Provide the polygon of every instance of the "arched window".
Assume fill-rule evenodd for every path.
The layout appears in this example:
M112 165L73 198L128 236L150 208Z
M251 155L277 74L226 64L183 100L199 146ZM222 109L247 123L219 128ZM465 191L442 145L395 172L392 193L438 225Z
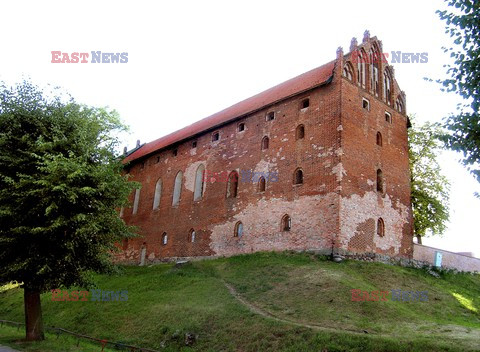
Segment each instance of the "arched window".
M289 215L287 214L286 214L282 217L281 222L281 231L290 231L291 229L291 219Z
M263 176L259 178L258 183L258 192L264 192L266 188L266 182L264 177Z
M159 209L160 202L161 196L162 187L162 183L161 179L158 179L156 183L154 196L153 207L154 210Z
M364 50L363 49L359 52L358 56L357 61L358 59L357 68L358 72L357 81L358 85L364 88L366 87L366 66L367 56Z
M162 245L166 245L168 241L168 236L166 232L165 231L162 235Z
M236 171L232 171L229 176L228 178L227 187L227 198L233 198L237 197L238 183L238 174Z
M204 180L205 170L205 166L202 164L200 164L197 169L196 172L195 180L194 197L194 201L200 200L203 196Z
M234 231L234 237L241 237L243 234L243 225L241 221L239 221L235 224Z
M192 229L194 228L190 229L188 240L189 242L194 243L196 239L196 233L194 229Z
M264 136L261 143L261 149L264 150L269 148L269 138L266 136Z
M172 202L172 206L176 206L179 204L180 200L182 185L183 175L182 171L179 171L176 176L174 185L174 189Z
M377 173L377 191L383 193L384 188L383 175L383 174L380 168L379 170L378 168Z
M348 79L348 80L353 81L353 68L350 62L347 62L344 66L342 75Z
M377 132L376 139L376 143L378 146L382 146L383 144L382 140L382 136L380 132Z
M392 97L391 98L392 92L392 82L391 75L388 69L386 68L384 72L384 76L383 93L383 98L385 102L389 105L391 105L391 101Z
M138 210L140 195L140 189L136 189L135 191L134 202L133 207L132 214L137 214Z
M299 168L295 170L294 175L294 184L303 184L303 171Z
M296 129L296 137L297 141L299 139L303 139L304 137L305 132L304 125L298 125Z
M405 112L404 111L404 104L403 100L401 96L398 96L396 100L396 104L395 106L396 110L397 110L401 113Z
M377 235L381 237L385 236L385 226L384 222L382 218L379 218L377 222Z
M378 63L380 59L380 56L378 50L374 47L372 47L370 51L370 91L378 97L379 91L379 65Z

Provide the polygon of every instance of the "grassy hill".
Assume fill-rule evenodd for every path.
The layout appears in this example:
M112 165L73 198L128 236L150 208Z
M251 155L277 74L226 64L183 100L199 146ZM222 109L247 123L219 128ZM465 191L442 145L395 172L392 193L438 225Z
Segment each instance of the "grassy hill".
M97 276L98 289L107 290L128 290L128 302L53 302L51 292L42 296L45 325L59 327L96 337L164 351L413 351L480 351L480 275L440 273L441 277L437 278L423 270L373 263L350 261L335 263L313 255L286 253L259 253L222 259L194 262L176 269L170 263L145 267L125 267L122 274L111 276ZM23 291L15 287L0 293L0 319L23 321ZM351 289L370 291L388 291L387 301L352 301ZM416 291L428 291L428 301L392 301L391 290ZM57 350L51 336L50 341L33 345L19 345L30 351ZM0 344L9 344L16 334L12 328L0 327ZM67 340L58 339L61 350L86 351L87 347L77 349ZM185 332L198 335L193 347L186 347L184 341Z

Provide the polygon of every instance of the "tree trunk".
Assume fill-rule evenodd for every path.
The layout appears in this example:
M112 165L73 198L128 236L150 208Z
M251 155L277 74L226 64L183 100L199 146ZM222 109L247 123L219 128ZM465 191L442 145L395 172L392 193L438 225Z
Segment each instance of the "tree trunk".
M422 236L418 234L416 234L417 242L417 244L422 244Z
M26 287L24 287L24 301L25 315L26 337L26 341L33 341L44 340L44 335L42 313L41 309L40 292Z

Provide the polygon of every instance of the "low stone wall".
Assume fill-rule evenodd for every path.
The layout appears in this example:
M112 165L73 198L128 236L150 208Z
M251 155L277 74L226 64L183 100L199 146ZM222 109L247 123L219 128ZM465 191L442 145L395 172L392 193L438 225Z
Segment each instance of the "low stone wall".
M480 272L480 259L462 254L452 252L444 250L426 246L418 244L414 244L414 248L413 259L423 262L427 262L432 265L434 265L435 252L442 252L442 259L441 266L444 268L455 269L459 271Z

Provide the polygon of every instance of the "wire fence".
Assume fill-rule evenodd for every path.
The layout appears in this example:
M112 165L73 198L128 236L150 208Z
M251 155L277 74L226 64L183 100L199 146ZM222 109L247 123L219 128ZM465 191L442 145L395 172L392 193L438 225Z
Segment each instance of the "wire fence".
M81 339L84 339L99 343L103 352L105 347L111 345L114 349L135 352L139 351L142 352L161 352L156 350L129 345L119 342L107 341L109 340L95 338L90 336L76 333L62 328L54 327L44 327L45 330L52 331L57 335L57 339L63 333L73 336L77 338L77 346L78 348ZM21 326L25 325L24 323L0 319L0 325L3 326L4 324L9 325L17 326L17 330L19 330Z

